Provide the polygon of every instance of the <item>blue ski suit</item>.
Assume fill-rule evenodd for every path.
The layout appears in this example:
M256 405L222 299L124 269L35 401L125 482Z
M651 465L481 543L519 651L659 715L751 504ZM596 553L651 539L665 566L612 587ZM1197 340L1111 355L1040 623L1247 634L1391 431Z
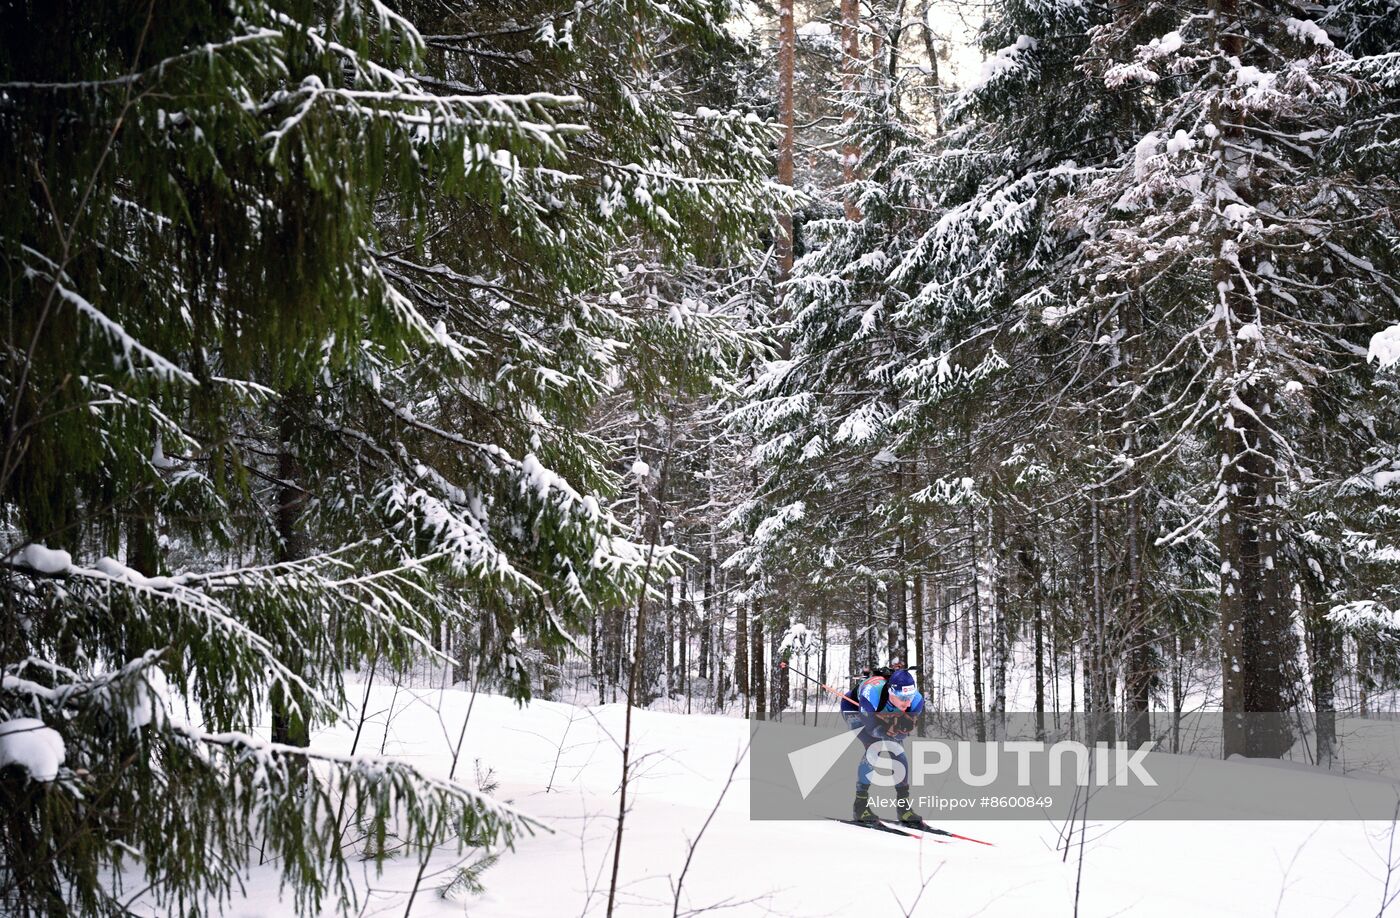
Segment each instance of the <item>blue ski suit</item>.
M863 750L857 772L858 789L870 786L873 768L867 760L865 753L877 742L885 740L901 743L911 730L891 724L892 717L880 718L879 714L891 715L900 714L918 715L924 708L924 697L915 690L908 708L903 710L889 698L884 677L873 675L854 686L850 699L843 698L839 707L850 729L857 731ZM901 763L907 776L908 764L902 749L893 758ZM859 700L859 708L852 704L853 700Z

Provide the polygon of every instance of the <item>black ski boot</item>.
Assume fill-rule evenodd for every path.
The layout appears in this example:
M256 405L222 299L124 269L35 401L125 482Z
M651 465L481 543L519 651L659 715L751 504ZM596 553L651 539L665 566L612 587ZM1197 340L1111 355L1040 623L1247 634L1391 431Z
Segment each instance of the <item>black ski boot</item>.
M913 811L910 796L910 788L906 785L898 785L896 789L897 798L896 803L899 824L904 827L923 830L928 828L927 824L919 814Z
M866 824L877 824L879 820L870 808L869 801L869 786L857 786L852 818L854 822Z

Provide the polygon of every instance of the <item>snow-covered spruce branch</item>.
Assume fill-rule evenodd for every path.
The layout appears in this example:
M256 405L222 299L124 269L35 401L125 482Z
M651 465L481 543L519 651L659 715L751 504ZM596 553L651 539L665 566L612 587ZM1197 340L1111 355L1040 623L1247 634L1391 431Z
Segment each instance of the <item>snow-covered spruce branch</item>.
M32 544L1 564L5 570L40 581L61 582L62 587L43 599L67 605L110 602L113 590L134 599L132 613L147 622L159 618L160 629L174 642L208 642L214 634L222 653L199 674L212 683L221 678L235 679L256 697L242 702L250 704L268 687L249 683L249 672L265 672L271 683L313 708L304 714L333 718L341 709L284 661L287 653L308 636L321 634L333 614L341 630L369 639L399 656L411 650L438 655L422 632L427 622L414 600L425 598L416 581L442 554L410 559L392 567L337 578L335 572L359 570L342 556L362 554L379 543L368 540L303 560L214 572L147 577L111 558L102 558L91 568L74 564L68 554Z
M142 344L127 332L122 325L110 318L79 293L65 286L62 281L68 279L66 274L58 274L58 265L41 253L27 246L22 246L24 253L37 258L50 266L49 270L26 266L26 272L49 283L59 298L70 305L81 315L90 321L120 348L129 366L134 366L133 355L140 356L161 378L188 384L196 384L194 376L160 354Z
M396 795L403 796L409 786L423 790L437 798L437 805L441 810L431 809L424 815L441 817L452 813L444 804L458 804L497 825L510 845L517 830L554 832L544 821L459 783L430 775L397 757L366 754L342 754L272 742L237 731L207 732L189 724L172 722L169 727L170 732L202 745L226 749L238 764L252 764L256 772L263 774L280 762L297 761L320 763L334 769L356 775L362 791L387 780ZM416 808L408 807L400 809L390 806L397 811L411 813ZM380 803L389 804L390 800L382 799Z
M111 688L134 678L155 666L168 648L162 647L149 650L115 670L87 678L67 667L52 662L31 657L5 667L5 673L0 676L0 692L18 695L38 700L57 708L88 701L92 697L103 701ZM64 681L56 687L42 684L23 677L30 668L46 670L54 677L61 677Z
M328 86L311 76L296 89L277 93L263 106L264 112L290 104L297 107L273 129L264 134L263 140L269 143L269 157L275 159L282 142L306 117L318 101L325 99L331 110L357 118L377 117L389 119L405 129L462 128L480 132L502 129L528 138L549 155L561 156L565 153L560 137L585 132L584 125L528 120L526 113L540 114L545 107L567 107L577 103L576 97L541 93L513 96L439 96L423 92L358 90Z
M77 91L93 91L111 88L123 89L163 77L177 65L201 59L206 59L252 44L275 41L284 38L284 32L266 28L251 28L247 33L233 37L225 41L193 47L164 59L139 71L111 79L61 82L44 82L24 81L0 83L0 91L49 91L54 92Z
M120 590L142 599L167 603L169 607L199 621L205 630L216 634L251 653L266 667L276 683L310 692L310 688L302 678L282 663L272 642L240 621L226 605L208 593L188 585L191 575L149 578L111 558L100 559L94 568L86 568L72 563L66 552L52 551L42 546L30 545L20 552L19 561L0 562L0 566L14 573L36 578L65 581L62 600L71 601L76 593Z

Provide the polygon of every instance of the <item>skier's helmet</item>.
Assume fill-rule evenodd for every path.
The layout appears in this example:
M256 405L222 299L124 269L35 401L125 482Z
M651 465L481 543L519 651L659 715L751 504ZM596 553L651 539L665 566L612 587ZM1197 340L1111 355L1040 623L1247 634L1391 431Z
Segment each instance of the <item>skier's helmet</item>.
M890 677L890 697L899 708L907 708L912 702L917 692L913 675L908 669L896 669Z

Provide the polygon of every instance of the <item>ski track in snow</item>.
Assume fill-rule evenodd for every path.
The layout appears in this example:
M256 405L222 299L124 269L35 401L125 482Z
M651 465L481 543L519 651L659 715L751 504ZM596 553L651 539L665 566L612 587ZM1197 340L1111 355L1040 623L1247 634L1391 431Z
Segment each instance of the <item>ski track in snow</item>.
M817 916L902 915L925 888L914 915L1052 916L1073 914L1078 847L1065 860L1056 849L1058 825L1047 821L937 821L939 827L995 842L995 848L957 841L941 844L859 829L828 820L769 822L749 820L749 775L745 762L701 841L684 883L680 914ZM555 832L523 838L483 875L484 894L444 899L438 894L460 856L446 848L430 861L412 915L484 918L547 918L605 914L616 805L623 706L582 706L536 701L520 709L507 698L482 694L472 712L456 777L469 783L489 769L500 784L494 795L547 822ZM1339 916L1377 914L1386 880L1389 823L1153 822L1091 823L1082 867L1081 916ZM747 740L747 722L741 718L635 711L633 733L639 756L623 847L619 915L672 915L672 884ZM462 690L374 688L359 749L399 756L444 777L470 696ZM380 876L358 859L364 915L401 915L418 869L416 856L391 859ZM231 916L277 916L292 912L278 895L275 869L254 868L246 895L224 911ZM315 746L348 753L354 725L344 724L318 734ZM349 697L359 700L363 687L350 685ZM394 712L386 738L383 724L392 705Z

